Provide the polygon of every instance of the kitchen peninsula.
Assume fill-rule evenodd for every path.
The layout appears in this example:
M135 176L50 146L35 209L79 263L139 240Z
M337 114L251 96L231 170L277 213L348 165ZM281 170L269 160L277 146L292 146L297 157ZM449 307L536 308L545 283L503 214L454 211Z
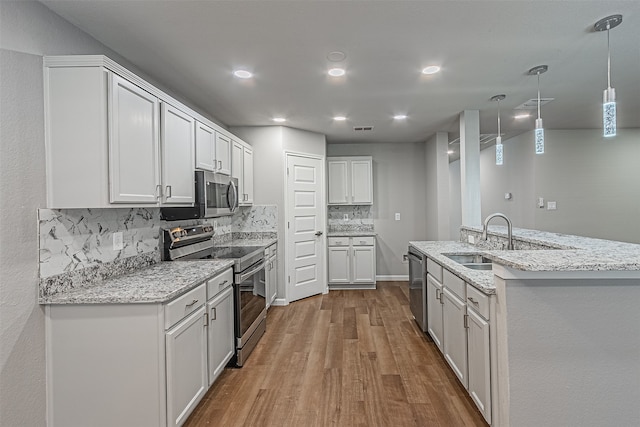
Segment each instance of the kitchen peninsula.
M506 227L490 227L487 241L481 240L482 228L462 226L461 233L461 242L409 242L429 260L450 276L465 282L460 297L466 305L465 329L471 327L472 313L485 311L488 349L487 374L490 384L488 413L491 426L566 425L640 425L640 410L636 404L640 399L640 311L636 308L640 297L640 245L530 230L513 229L515 251L502 250L506 240ZM493 262L491 271L472 270L448 257L462 254L483 256ZM472 368L478 364L471 352L478 350L469 328L469 380L465 385L478 405L472 389ZM487 307L478 306L478 294L486 299ZM427 291L427 307L433 295ZM432 270L428 270L427 283L431 281ZM442 351L451 366L447 351Z

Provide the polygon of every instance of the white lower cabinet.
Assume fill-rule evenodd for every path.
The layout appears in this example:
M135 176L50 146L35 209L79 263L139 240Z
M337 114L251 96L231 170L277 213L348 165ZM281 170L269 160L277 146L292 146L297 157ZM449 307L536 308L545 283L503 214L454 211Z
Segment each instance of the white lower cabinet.
M182 425L232 356L234 349L232 270L229 269L168 303L94 304L65 304L45 306L47 378L47 425L70 427L78 426L107 427L116 426L161 427ZM211 296L215 293L207 305L207 293Z
M207 356L207 334L205 312L205 307L201 304L199 309L166 332L166 364L167 386L167 425L172 426L178 426L182 425L208 389Z
M328 237L328 259L329 281L330 288L335 289L364 288L375 288L376 279L375 250L375 238L371 236L364 237Z
M208 379L208 386L210 386L218 377L234 354L234 343L233 288L229 287L207 302L207 310L209 322L208 335L208 364L209 368Z
M273 303L277 296L277 244L273 244L266 249L266 253L267 259L265 267L265 272L266 304L268 309Z
M494 308L493 296L484 294L429 258L427 280L427 325L429 334L456 376L468 391L472 399L487 422L492 423L492 401L491 364L492 350L490 336L490 313Z

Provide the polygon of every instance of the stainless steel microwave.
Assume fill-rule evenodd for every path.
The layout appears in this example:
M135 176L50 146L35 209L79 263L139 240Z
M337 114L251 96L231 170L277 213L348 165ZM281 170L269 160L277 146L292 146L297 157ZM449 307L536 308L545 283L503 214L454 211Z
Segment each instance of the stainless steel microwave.
M161 208L161 218L168 221L205 218L209 218L232 215L238 207L238 191L237 193L238 179L228 176L206 171L195 171L195 202L193 207L169 207Z

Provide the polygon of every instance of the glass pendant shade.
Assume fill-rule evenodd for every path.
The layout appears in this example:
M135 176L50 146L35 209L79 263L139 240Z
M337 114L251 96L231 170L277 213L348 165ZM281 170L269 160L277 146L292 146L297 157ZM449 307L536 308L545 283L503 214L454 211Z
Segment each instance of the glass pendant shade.
M537 118L535 124L534 138L535 144L535 154L544 154L544 130L542 120L541 118Z
M496 165L503 165L504 161L504 157L503 146L500 135L496 139L496 146L495 144L496 152Z
M604 90L603 103L603 133L604 137L611 137L616 136L617 130L616 115L615 89L610 87Z

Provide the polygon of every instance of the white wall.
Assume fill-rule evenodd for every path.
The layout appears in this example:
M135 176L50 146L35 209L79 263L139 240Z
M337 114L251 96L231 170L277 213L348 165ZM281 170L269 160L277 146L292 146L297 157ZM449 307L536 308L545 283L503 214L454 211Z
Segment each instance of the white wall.
M373 162L374 203L373 208L374 227L377 234L377 276L407 276L409 267L402 260L402 256L406 253L409 240L426 240L427 232L426 194L425 185L427 178L425 163L425 143L341 143L337 144L327 144L327 156L372 156ZM396 222L394 218L395 213L401 213L401 220Z
M532 131L504 142L504 166L495 166L495 148L483 150L480 157L481 169L482 218L493 212L503 212L512 218L514 226L526 228L621 241L640 243L640 227L637 222L640 217L640 129L619 129L617 137L606 141L602 136L600 129L588 130L546 130L545 155L534 155ZM557 202L557 210L540 209L535 205L538 197ZM512 192L513 198L510 202L504 199L504 192ZM459 187L452 185L453 197L459 197ZM458 161L449 165L452 172L460 166Z

